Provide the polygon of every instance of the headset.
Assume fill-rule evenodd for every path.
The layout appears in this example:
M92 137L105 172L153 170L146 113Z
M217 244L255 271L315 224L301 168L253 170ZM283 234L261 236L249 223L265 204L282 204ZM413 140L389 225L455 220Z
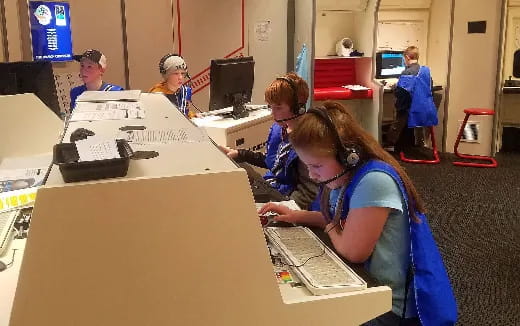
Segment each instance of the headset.
M184 59L181 55L174 53L169 53L162 57L159 62L159 70L162 75L166 74L166 70L164 66L165 63L167 59L171 58L169 57L177 56L184 60ZM187 69L186 70L187 72Z
M324 107L318 107L316 108L312 108L307 111L308 113L312 113L319 117L327 126L327 127L331 132L333 136L335 142L336 152L336 157L337 161L345 167L345 171L341 173L333 178L325 181L325 184L335 180L346 173L354 168L359 164L360 160L360 155L359 151L355 148L347 146L343 143L337 130L330 116Z
M276 80L282 80L289 84L293 92L293 99L291 105L291 112L296 116L292 118L295 118L304 114L306 111L306 103L299 103L297 87L295 82L291 79L287 77L283 76L281 77L277 77Z

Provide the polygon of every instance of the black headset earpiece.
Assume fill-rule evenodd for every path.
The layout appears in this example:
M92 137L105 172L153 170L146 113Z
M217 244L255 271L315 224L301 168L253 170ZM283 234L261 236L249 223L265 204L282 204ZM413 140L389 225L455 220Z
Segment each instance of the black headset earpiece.
M182 56L178 54L174 53L170 53L165 55L160 59L159 64L159 70L162 75L166 74L166 70L164 66L165 63L167 59L173 56L177 56L183 59L184 60Z
M289 84L293 92L293 98L291 106L291 111L296 115L301 115L305 113L306 111L306 106L305 108L306 103L299 103L297 88L296 83L291 79L287 77L283 76L281 77L277 77L276 80L282 80Z
M346 169L351 169L357 166L360 161L360 156L359 151L355 148L347 146L343 143L339 134L332 120L324 107L319 107L317 108L312 108L307 111L308 113L312 113L319 117L327 126L327 127L332 133L335 140L337 159Z

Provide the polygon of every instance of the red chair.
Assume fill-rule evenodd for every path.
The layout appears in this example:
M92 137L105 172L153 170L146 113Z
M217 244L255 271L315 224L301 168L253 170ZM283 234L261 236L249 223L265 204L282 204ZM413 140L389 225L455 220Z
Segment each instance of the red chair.
M487 156L473 155L463 154L458 152L458 148L461 138L470 115L494 115L495 111L491 109L471 108L464 110L465 116L464 120L460 128L456 142L454 146L454 152L457 157L465 159L478 160L488 161L490 163L483 163L461 162L457 161L452 163L455 165L460 166L481 167L496 168L498 164L494 158Z
M406 158L403 151L400 152L400 159L405 162L411 163L428 164L436 164L440 163L440 160L436 144L433 125L429 127L429 128L432 147L434 159L432 160L425 160Z

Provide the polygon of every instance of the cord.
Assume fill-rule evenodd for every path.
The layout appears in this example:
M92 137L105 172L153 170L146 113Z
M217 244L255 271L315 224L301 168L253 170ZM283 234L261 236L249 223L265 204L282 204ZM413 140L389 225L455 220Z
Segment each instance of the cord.
M191 99L189 102L199 113L205 113L197 107L193 102Z

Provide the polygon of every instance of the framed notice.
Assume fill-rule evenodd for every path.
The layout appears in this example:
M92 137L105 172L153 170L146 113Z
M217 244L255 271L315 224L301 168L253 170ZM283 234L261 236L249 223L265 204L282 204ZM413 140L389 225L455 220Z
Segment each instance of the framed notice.
M29 8L32 42L33 60L63 61L69 61L73 60L70 21L69 3L65 2L29 1Z

